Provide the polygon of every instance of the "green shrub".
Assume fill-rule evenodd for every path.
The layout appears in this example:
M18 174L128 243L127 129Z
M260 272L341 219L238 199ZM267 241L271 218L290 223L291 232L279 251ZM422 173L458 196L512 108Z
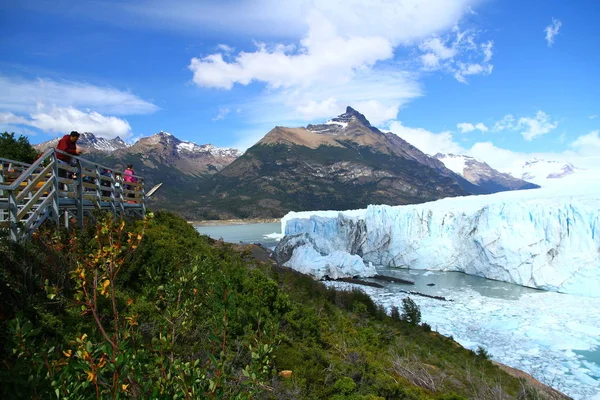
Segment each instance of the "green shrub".
M475 352L477 358L485 360L488 360L491 356L487 350L483 347L482 346L478 346L476 351Z
M333 390L338 393L346 395L353 393L356 389L357 386L353 379L352 379L348 377L344 377L342 378L337 380L333 386Z
M402 299L402 316L401 318L409 323L414 325L418 325L421 321L421 312L419 306L409 297Z

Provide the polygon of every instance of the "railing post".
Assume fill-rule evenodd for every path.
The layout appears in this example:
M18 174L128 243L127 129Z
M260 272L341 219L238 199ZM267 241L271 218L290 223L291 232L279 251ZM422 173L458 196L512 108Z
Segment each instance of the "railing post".
M124 188L124 184L122 176L120 176L118 183L118 189L116 193L119 197L120 201L119 202L119 209L121 216L122 220L123 219L125 218L124 193L123 194Z
M116 218L117 212L116 214L115 195L115 181L114 172L110 172L112 173L108 176L112 179L108 182L110 183L109 189L110 187L111 206L111 210L113 214L114 218Z
M58 171L58 162L55 151L50 159L53 164L52 173L51 179L53 180L53 187L54 191L53 202L52 206L54 215L55 223L58 230L60 226L60 220L59 197L59 192Z
M53 176L50 178L53 179L54 196L53 203L53 208L55 215L55 221L57 229L61 228L60 227L60 209L59 205L60 191L60 182L58 181L59 177L59 162L57 157L57 153L53 150L51 159L53 163Z
M141 201L142 209L142 217L145 217L146 213L146 206L145 187L145 183L143 177L141 180L141 196L142 203Z
M100 204L102 200L101 197L101 178L100 169L99 167L96 163L95 168L96 178L95 183L96 181L96 199L98 208L102 208Z
M4 162L1 162L0 167L0 185L4 184L5 181L4 176L7 167ZM6 210L0 210L0 221L7 220L9 219L4 217L8 215ZM0 197L4 197L4 190L0 189Z
M18 222L17 218L18 214L18 209L16 200L15 191L10 189L8 192L8 208L10 228L10 239L15 243L18 239Z
M77 218L78 226L83 233L84 227L84 220L83 216L84 210L84 200L83 196L84 192L83 187L83 170L82 165L80 160L77 160L77 169L78 167L77 174Z

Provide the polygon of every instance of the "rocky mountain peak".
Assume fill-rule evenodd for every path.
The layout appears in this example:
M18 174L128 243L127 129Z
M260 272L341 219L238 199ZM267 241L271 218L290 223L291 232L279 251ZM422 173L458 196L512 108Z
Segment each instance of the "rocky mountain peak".
M359 122L367 127L371 127L370 123L365 116L356 110L347 105L346 112L332 119L331 121L343 123L349 123L354 119L359 121Z
M344 134L347 129L349 124L356 123L370 129L373 127L363 114L348 106L345 113L341 114L322 124L310 124L305 128L308 130L315 133L337 136L337 135Z

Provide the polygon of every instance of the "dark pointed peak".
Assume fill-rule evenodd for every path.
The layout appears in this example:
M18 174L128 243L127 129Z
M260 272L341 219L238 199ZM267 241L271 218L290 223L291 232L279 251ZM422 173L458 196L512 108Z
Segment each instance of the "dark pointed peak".
M345 113L340 115L337 117L332 119L332 121L346 123L350 122L354 118L361 122L364 126L371 127L371 125L364 115L349 106L347 106Z

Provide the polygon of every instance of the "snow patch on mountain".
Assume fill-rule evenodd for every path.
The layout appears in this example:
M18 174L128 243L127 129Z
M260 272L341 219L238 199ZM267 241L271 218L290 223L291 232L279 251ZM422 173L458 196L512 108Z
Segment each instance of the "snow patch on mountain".
M511 168L506 171L515 177L528 180L542 186L553 184L549 180L559 179L571 176L577 172L582 171L582 169L575 167L572 163L558 161L546 160L535 157L524 163Z
M209 153L214 156L219 157L232 157L237 158L242 154L239 150L232 148L219 148L211 144L198 145L194 143L186 141L183 141L177 144L177 150L192 153Z
M330 120L326 122L325 121L324 125L338 125L345 129L348 125L348 123L347 122L343 122L339 121Z
M451 154L438 154L434 157L443 162L446 167L452 171L464 177L464 172L467 163L467 159L473 159L472 157L464 156L458 156Z

